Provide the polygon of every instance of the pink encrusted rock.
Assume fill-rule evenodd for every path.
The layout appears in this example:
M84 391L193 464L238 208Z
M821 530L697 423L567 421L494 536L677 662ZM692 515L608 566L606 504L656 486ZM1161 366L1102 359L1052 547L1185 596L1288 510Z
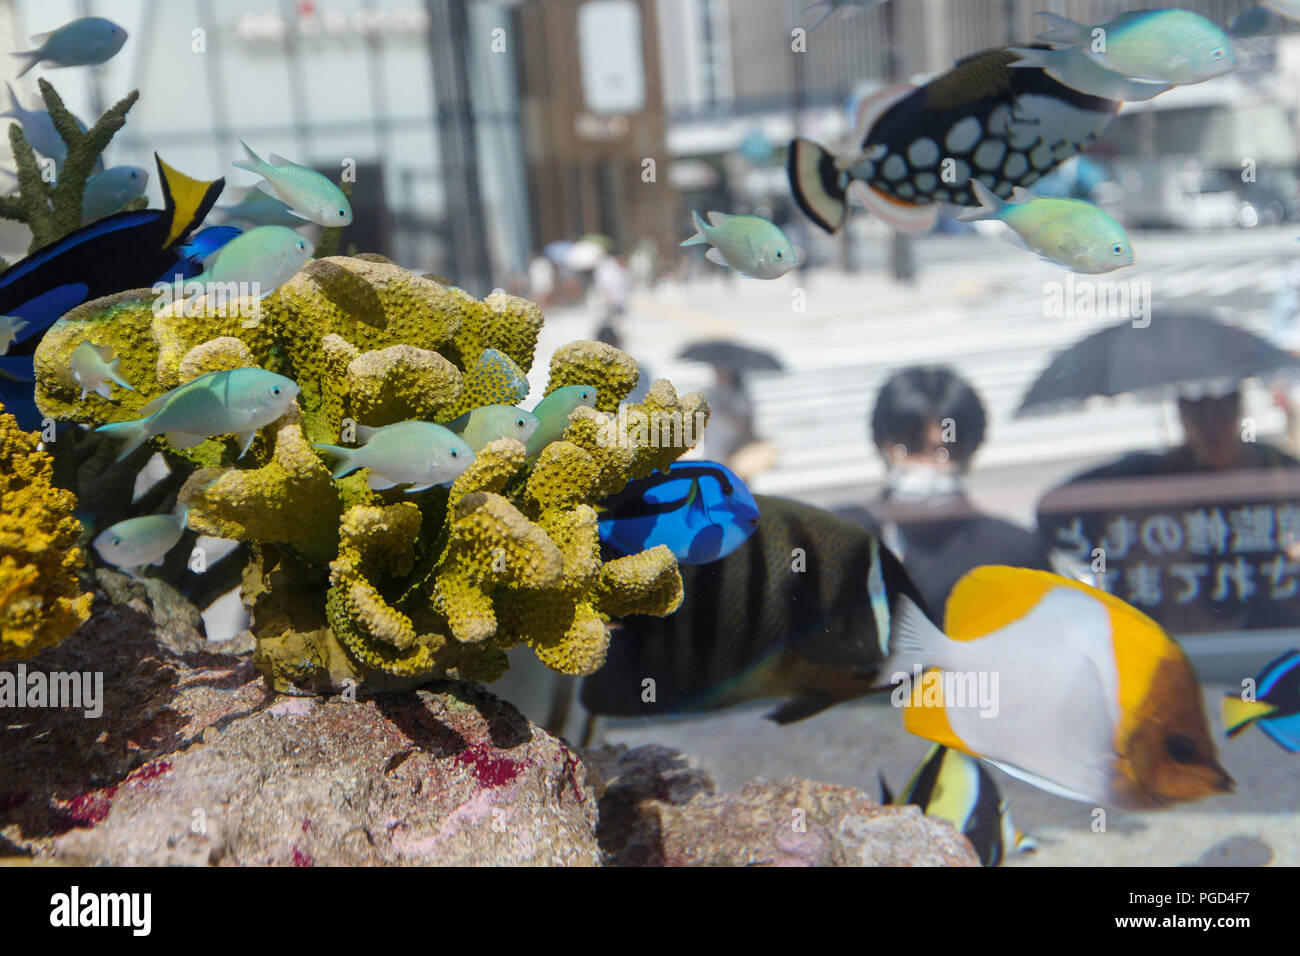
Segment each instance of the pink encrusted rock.
M285 698L270 693L248 657L162 645L144 608L103 604L77 635L27 664L28 669L104 672L104 714L96 720L69 710L13 710L0 721L0 855L28 854L58 862L95 865L599 865L602 857L595 837L597 805L584 765L564 744L528 722L516 709L477 687L447 681L417 692L360 699Z
M717 795L711 780L692 760L666 748L650 746L630 751L623 747L599 748L586 754L601 779L601 843L610 866L979 866L979 862L968 841L944 821L922 816L918 807L882 806L854 788L793 778L773 782L754 780L729 793Z

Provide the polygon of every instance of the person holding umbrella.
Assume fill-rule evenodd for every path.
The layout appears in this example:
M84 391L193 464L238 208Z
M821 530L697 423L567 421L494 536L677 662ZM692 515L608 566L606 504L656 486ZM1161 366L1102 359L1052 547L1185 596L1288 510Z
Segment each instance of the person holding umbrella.
M1128 601L1175 633L1300 625L1300 522L1300 462L1271 444L1257 440L1253 422L1242 417L1241 382L1297 365L1296 359L1257 336L1204 315L1170 313L1144 329L1125 322L1090 336L1059 354L1030 389L1017 414L1078 404L1092 395L1144 394L1175 398L1183 430L1183 442L1163 451L1137 451L1077 475L1043 496L1037 507L1039 528L1051 543L1092 568L1098 585Z
M885 485L880 497L864 507L848 507L837 512L871 529L901 561L921 592L930 611L941 619L948 594L965 573L977 565L1000 564L1053 571L1049 549L1038 535L1013 523L982 513L966 494L966 479L986 431L986 411L977 393L965 380L945 366L915 366L895 373L880 388L871 418L871 440L887 466Z
M711 364L715 369L716 383L704 392L710 408L710 417L705 433L702 452L704 457L725 464L744 480L771 469L777 460L775 444L759 439L754 430L754 406L745 384L746 374L783 371L783 365L770 353L724 340L695 343L680 353L679 358Z

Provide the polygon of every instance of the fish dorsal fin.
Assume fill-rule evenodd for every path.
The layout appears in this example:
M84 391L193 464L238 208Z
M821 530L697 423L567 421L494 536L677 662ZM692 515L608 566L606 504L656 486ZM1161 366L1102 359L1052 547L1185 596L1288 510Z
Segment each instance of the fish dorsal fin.
M1003 566L989 565L975 568L961 578L950 593L945 607L944 632L951 640L972 642L1026 616L1055 587L1072 584L1070 580L1047 572ZM1093 594L1094 589L1080 588Z
M203 181L191 178L168 165L155 153L163 192L165 209L170 221L168 234L163 244L163 249L170 246L193 230L207 215L217 200L225 184L224 177L213 181Z
M1021 186L1016 186L1013 190L1010 201L1013 203L1022 204L1031 202L1040 198L1040 196L1029 189Z
M915 85L908 83L903 83L887 87L862 99L858 104L856 110L854 139L852 147L859 148L865 143L873 127L890 108L917 89Z
M709 225L716 227L721 225L726 221L734 217L729 214L713 211L706 214Z
M112 360L114 356L113 348L109 345L96 345L91 342L91 347L101 360L106 363Z
M152 399L139 410L139 418L146 418L160 410L165 404L171 393L165 391L164 393Z
M292 161L276 153L270 153L268 156L268 160L271 165L282 166L292 166L297 165Z

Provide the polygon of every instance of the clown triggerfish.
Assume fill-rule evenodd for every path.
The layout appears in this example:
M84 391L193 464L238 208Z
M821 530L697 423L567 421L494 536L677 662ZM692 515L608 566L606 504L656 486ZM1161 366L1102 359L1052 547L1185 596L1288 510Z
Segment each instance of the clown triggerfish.
M1121 107L1120 102L1079 92L1055 80L1040 68L1013 67L1025 50L995 49L960 60L954 69L920 87L908 84L890 87L865 100L859 108L858 130L851 153L839 157L812 141L797 138L789 146L787 169L794 198L804 213L827 232L837 232L846 222L850 187L871 211L899 230L924 232L936 223L940 204L978 205L970 185L973 177L1002 199L1010 198L1015 187L1028 187L1097 140Z

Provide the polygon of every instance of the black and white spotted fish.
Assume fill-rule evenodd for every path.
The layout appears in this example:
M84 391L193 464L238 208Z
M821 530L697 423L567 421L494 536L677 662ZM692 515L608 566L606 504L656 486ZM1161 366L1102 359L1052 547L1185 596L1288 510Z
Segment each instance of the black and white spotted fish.
M631 616L620 620L603 667L583 681L580 700L590 713L608 716L649 716L711 711L758 699L784 698L786 702L769 716L779 723L797 722L837 703L888 687L891 632L902 607L917 613L923 599L897 559L859 524L814 507L783 499L754 496L760 516L758 528L743 545L723 559L706 564L680 565L686 598L678 611L666 617ZM654 679L654 695L646 694L645 679Z
M848 214L847 195L851 189L872 212L899 230L914 232L927 231L937 220L940 202L969 207L978 204L970 185L973 177L1004 200L1018 187L1028 188L1066 160L1086 150L1099 137L1122 106L1121 102L1079 92L1057 81L1040 68L1012 67L1026 51L1003 48L979 53L958 62L954 69L919 87L908 83L891 87L865 100L859 107L858 131L850 154L838 156L813 141L798 138L790 144L787 165L793 195L801 210L826 231L835 233L843 226Z

